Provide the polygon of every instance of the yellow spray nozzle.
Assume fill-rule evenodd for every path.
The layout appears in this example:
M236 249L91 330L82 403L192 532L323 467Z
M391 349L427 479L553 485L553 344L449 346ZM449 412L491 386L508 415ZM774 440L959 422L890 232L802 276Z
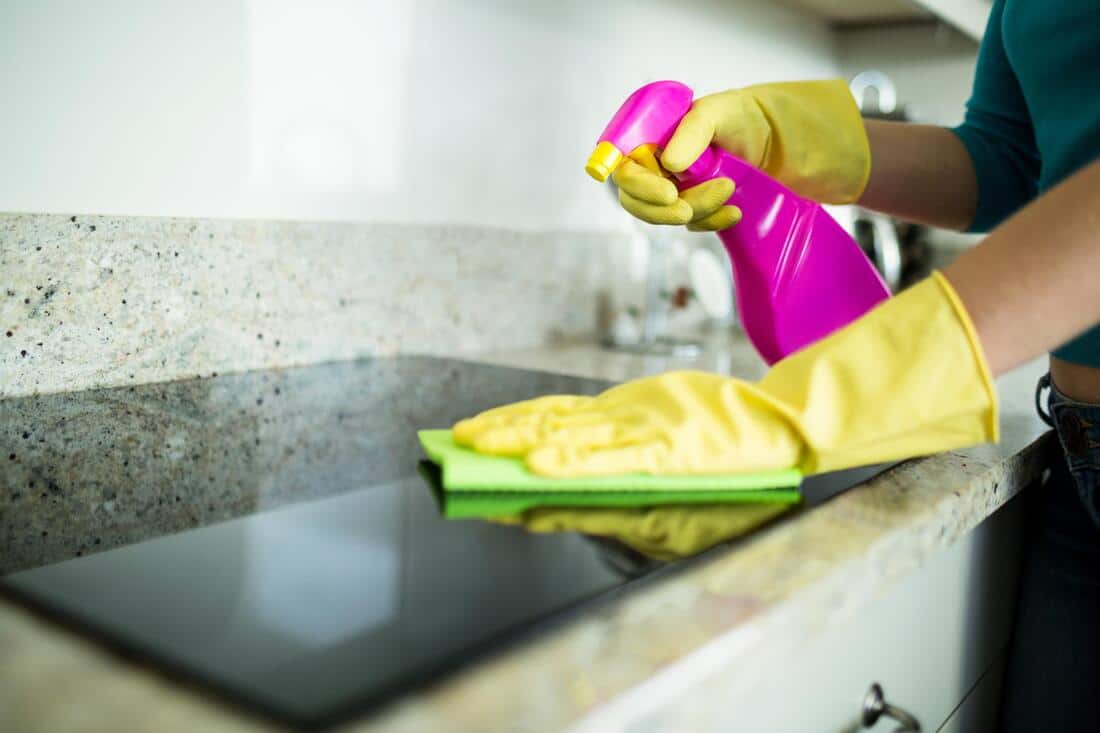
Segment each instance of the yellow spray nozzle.
M586 172L597 181L604 182L613 172L624 159L624 155L609 141L600 141L589 157L585 167Z

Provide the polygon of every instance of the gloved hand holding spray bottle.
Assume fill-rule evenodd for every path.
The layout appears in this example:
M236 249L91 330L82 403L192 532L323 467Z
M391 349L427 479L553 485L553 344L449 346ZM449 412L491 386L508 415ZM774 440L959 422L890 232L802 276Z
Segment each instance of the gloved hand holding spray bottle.
M869 148L859 112L844 82L836 80L761 85L712 95L693 102L690 88L671 81L647 85L626 100L600 139L586 169L599 179L614 173L624 208L646 221L720 231L733 262L742 320L755 346L772 367L757 383L704 372L679 371L627 382L594 397L551 396L497 408L455 424L454 440L483 453L523 457L534 473L565 478L638 472L658 474L735 473L797 467L809 474L912 457L998 439L997 403L990 372L970 318L950 283L938 272L893 298L858 247L809 196L824 203L849 203L861 196L870 171ZM535 531L577 530L614 537L649 554L666 557L692 554L745 529L743 520L704 508L662 507L636 510L535 509L516 519ZM676 173L676 185L661 171Z
M803 198L758 169L711 142L712 125L703 118L699 140L705 147L686 151L697 155L692 160L680 158L687 165L675 173L678 187L689 191L716 179L728 179L735 185L723 205L736 208L713 218L732 262L738 309L747 336L769 365L847 324L889 296L889 289L853 239L813 200ZM630 95L606 127L585 169L601 183L629 159L660 175L661 170L654 153L665 148L692 106L693 90L676 81L651 82ZM628 167L626 175L615 179L629 198L631 190L661 195L659 183ZM813 152L807 147L800 162L804 168ZM774 137L764 144L778 147L786 142ZM707 186L720 196L727 187ZM755 98L737 103L757 105ZM762 159L773 151L760 150Z

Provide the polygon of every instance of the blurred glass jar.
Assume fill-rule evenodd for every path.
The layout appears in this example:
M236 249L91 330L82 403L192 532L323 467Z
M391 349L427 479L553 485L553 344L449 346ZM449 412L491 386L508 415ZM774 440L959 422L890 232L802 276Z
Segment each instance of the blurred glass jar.
M599 328L602 342L609 347L640 352L689 356L699 353L701 346L697 335L708 328L734 326L732 283L729 261L719 240L711 233L692 233L681 227L649 225L622 213L630 221L628 235L606 247L604 252L608 286L599 303ZM617 188L609 181L608 188L615 206L619 207Z

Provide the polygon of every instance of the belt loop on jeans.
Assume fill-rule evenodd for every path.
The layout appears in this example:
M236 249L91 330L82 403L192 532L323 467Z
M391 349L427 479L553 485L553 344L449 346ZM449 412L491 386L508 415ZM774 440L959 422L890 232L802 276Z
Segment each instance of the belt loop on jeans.
M1041 419L1052 428L1055 427L1053 419L1049 413L1043 409L1041 395L1043 391L1051 389L1051 381L1050 374L1048 373L1039 378L1035 393L1035 404L1036 410Z

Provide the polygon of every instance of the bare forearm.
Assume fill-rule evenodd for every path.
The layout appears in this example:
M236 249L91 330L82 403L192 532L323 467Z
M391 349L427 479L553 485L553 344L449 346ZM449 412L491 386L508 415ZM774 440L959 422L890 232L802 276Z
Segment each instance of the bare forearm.
M1096 286L1100 270L1100 162L1090 165L1036 200L992 232L983 242L960 257L943 272L955 288L971 316L993 373L999 374L1056 347L1100 321L1100 287Z
M952 229L964 229L970 224L977 206L977 183L972 163L964 145L953 133L941 127L875 120L868 120L865 124L871 150L871 171L868 184L859 202L863 206L906 220Z

